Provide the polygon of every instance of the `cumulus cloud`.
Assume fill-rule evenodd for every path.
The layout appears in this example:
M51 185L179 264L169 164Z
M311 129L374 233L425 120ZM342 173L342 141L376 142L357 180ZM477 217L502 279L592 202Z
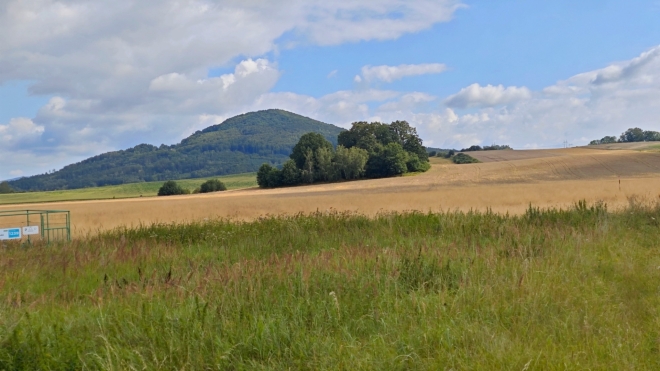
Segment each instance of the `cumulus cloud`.
M404 64L397 66L379 65L381 66L365 66L361 68L362 76L356 76L354 81L359 83L363 80L370 81L383 81L389 83L410 76L417 76L429 74L438 74L446 71L447 68L444 64L433 63L429 64Z
M660 107L657 103L660 99L660 45L631 60L613 64L600 69L579 74L533 93L529 91L510 90L510 97L506 99L506 89L502 87L491 87L488 94L478 85L467 88L446 100L447 105L460 108L479 107L478 111L456 117L454 133L476 133L473 144L506 143L521 148L552 147L560 145L566 139L578 146L607 135L618 135L627 128L636 126L651 130L660 130ZM440 120L441 124L433 126L420 121L420 125L426 126L429 137L447 135L443 130L452 123ZM446 117L432 112L431 116ZM432 118L426 118L427 122L431 122Z
M512 103L531 98L531 93L529 89L525 87L505 87L501 85L496 86L488 85L483 87L478 84L472 84L446 99L445 104L450 107L457 108L480 107L490 107Z
M401 34L417 32L428 28L434 24L451 20L455 11L464 6L459 1L451 0L420 0L416 1L396 0L359 1L347 0L325 1L318 0L314 1L306 1L303 6L306 22L298 27L311 41L320 45L336 45L347 41L352 42L364 40L389 40L398 38Z
M9 149L27 145L39 139L39 137L44 133L44 127L36 124L30 119L20 117L22 118L12 118L7 125L0 125L0 146L4 149Z
M317 98L287 93L270 93L260 97L258 108L285 107L321 120L348 127L350 122L360 120L389 122L403 119L415 126L427 145L444 148L462 148L476 144L509 144L517 148L560 147L565 138L576 145L586 145L590 140L609 135L618 135L629 127L638 126L650 130L660 130L660 104L660 57L646 51L637 58L614 64L618 68L624 69L628 66L637 66L634 73L624 73L617 79L607 83L597 82L597 76L603 76L604 71L612 70L612 66L576 75L536 91L518 87L488 86L483 87L478 85L463 90L462 101L455 98L462 93L444 99L445 103L454 98L455 106L450 105L440 110L432 103L439 99L424 92L405 92L374 90L364 93L357 91L344 91ZM459 108L472 108L469 112L461 113ZM646 62L637 64L640 57Z
M73 159L81 154L92 155L104 150L122 148L142 142L175 142L208 122L208 117L227 117L251 105L272 88L280 75L277 66L261 57L284 47L278 43L329 45L360 41L395 39L402 35L426 29L439 22L449 21L461 4L456 0L374 0L369 2L312 0L301 2L279 0L267 1L166 0L162 1L100 0L91 2L84 0L5 0L0 8L0 83L16 80L32 81L29 93L55 97L31 119L42 131L38 145L33 146L34 163L39 153L50 153L53 160L63 153ZM211 78L207 75L209 69L230 66L240 57L233 73ZM364 103L360 103L358 109L365 110Z
M388 102L378 107L377 111L404 112L408 112L416 110L420 106L436 100L436 97L426 93L418 92L413 92L402 95L398 100Z

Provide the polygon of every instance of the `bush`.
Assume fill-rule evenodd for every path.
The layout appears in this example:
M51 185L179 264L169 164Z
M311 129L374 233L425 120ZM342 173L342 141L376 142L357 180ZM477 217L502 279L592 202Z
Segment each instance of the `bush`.
M457 164L462 164L476 163L480 162L476 159L466 154L462 153L459 153L452 157L452 161Z
M217 179L210 179L205 182L200 186L199 193L207 193L227 190L227 188L224 183Z
M191 193L188 190L184 189L175 182L170 180L165 182L158 192L158 196L162 196L179 195Z
M409 172L424 172L430 169L430 165L429 162L422 161L416 154L409 153L408 160L406 163L408 173Z
M281 171L274 167L268 164L262 164L257 173L257 182L260 188L273 188L281 186Z

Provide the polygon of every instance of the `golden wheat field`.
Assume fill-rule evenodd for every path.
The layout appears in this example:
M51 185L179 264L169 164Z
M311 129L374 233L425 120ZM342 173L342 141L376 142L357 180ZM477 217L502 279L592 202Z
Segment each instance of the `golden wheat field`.
M140 223L188 221L207 218L226 217L247 220L268 214L289 214L333 210L358 212L371 215L384 211L428 211L484 209L489 208L496 212L517 214L523 212L530 204L541 207L565 207L583 199L589 202L603 201L613 208L627 204L629 197L639 197L649 200L658 200L660 196L660 152L654 149L643 151L639 144L633 149L620 145L614 149L585 147L568 149L471 152L483 163L456 165L442 159L432 159L433 166L427 173L413 176L264 190L254 188L210 194L133 199L68 202L1 206L0 210L19 209L63 209L71 211L73 232L77 236L124 225L136 225Z

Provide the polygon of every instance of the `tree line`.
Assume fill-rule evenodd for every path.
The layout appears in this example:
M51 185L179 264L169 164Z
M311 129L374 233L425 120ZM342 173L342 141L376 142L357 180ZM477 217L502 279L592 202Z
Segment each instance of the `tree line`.
M646 131L636 127L637 128L630 128L624 132L617 138L614 136L606 136L599 140L594 140L589 143L589 145L607 144L616 143L638 142L653 141L660 141L660 132L654 131Z
M173 180L169 180L164 183L158 190L158 196L164 196L179 195L190 194L191 191L182 187ZM228 190L226 186L223 182L218 179L210 179L205 182L199 187L195 189L192 193L208 193L222 191Z
M271 188L318 182L332 182L340 180L352 180L364 178L380 178L400 175L409 172L426 172L430 167L428 154L416 130L405 121L396 121L389 124L374 122L353 122L351 129L340 133L337 138L337 147L321 135L316 133L308 133L303 135L293 149L289 160L284 163L281 169L266 163L259 168L257 175L257 182L261 188Z

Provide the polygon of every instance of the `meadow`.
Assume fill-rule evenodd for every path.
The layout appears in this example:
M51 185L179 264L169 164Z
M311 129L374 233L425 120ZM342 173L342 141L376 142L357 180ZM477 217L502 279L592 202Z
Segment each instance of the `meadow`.
M349 212L322 212L284 216L268 216L249 221L218 219L188 223L156 224L116 229L63 244L29 247L4 244L0 249L0 370L124 370L133 369L166 370L485 370L658 369L660 365L660 317L658 233L660 229L660 205L631 198L625 209L609 210L605 204L580 202L562 210L530 207L518 216L489 212L383 213L371 217Z
M55 202L60 201L98 200L109 199L123 199L128 198L151 197L157 196L158 190L163 184L163 181L152 182L132 183L113 186L96 187L68 190L41 192L33 192L6 194L0 195L0 205ZM234 189L248 188L257 186L256 179L256 173L245 173L232 175L216 177L178 180L177 183L191 192L207 180L212 179L219 179L226 185L229 190Z

